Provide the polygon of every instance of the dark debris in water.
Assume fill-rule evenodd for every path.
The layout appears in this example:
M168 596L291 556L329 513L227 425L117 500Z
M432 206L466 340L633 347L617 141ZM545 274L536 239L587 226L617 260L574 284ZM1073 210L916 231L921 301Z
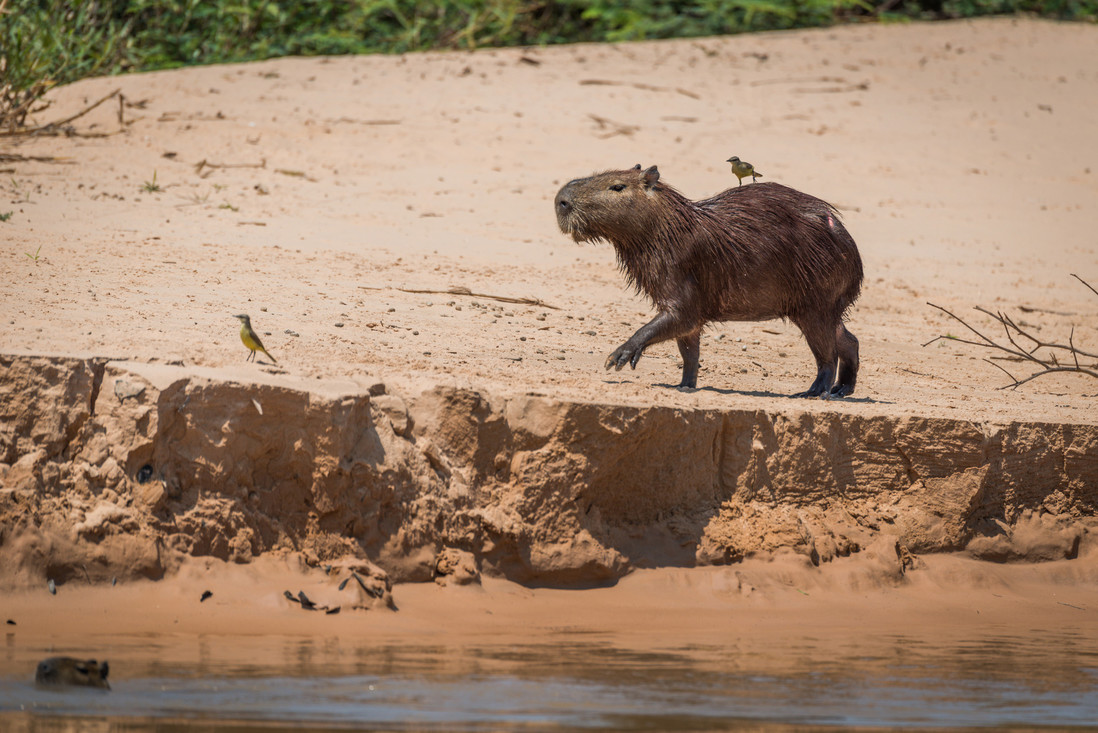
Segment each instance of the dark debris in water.
M284 590L284 597L290 601L299 604L303 609L313 611L322 611L329 616L340 612L340 606L331 607L326 605L319 605L312 601L303 591L299 591L297 595L292 594L289 590Z

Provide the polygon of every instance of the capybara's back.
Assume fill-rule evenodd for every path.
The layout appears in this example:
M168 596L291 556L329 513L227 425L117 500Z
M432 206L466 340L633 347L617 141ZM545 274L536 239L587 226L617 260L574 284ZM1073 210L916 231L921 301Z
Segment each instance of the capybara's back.
M722 289L715 281L713 291L723 293L725 302L718 304L726 320L760 320L784 316L793 320L821 311L837 311L841 317L858 297L863 277L862 262L855 243L831 205L815 197L777 183L759 183L727 190L709 199L697 202L698 208L712 212L716 221L716 239L723 251L712 259L714 275L726 284ZM740 274L755 281L748 290L727 286ZM734 237L723 236L726 231L736 232Z

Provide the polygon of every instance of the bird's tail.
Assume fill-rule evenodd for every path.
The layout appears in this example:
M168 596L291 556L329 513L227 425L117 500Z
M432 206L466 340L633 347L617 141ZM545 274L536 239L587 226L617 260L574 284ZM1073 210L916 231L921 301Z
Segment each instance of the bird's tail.
M277 364L277 360L264 348L265 349L261 349L266 356L271 359L271 361L275 364Z

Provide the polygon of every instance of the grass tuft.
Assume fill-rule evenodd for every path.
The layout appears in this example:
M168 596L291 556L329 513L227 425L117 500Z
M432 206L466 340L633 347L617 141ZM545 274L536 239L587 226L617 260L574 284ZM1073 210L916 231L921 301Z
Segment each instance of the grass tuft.
M149 193L161 192L162 190L161 186L157 182L157 173L155 169L151 181L147 181L142 184L142 190Z

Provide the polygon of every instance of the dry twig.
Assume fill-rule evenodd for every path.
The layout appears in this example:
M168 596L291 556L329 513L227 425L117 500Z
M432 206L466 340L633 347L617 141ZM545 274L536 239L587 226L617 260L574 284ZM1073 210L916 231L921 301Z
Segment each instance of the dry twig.
M624 86L630 86L634 88L646 91L661 92L674 92L695 99L700 99L701 96L689 90L677 87L675 88L658 86L642 83L633 83L600 79L584 79L579 82L580 85Z
M1080 358L1098 360L1098 354L1079 349L1074 343L1074 325L1071 329L1067 344L1046 341L1032 334L1003 312L992 312L980 306L974 306L976 310L989 316L1002 326L1008 345L1003 344L986 335L952 312L941 306L927 302L931 307L936 308L960 323L980 340L965 339L950 335L940 335L925 343L924 347L941 340L948 340L994 350L1007 354L1006 359L1033 363L1038 369L1035 373L1019 379L1006 369L990 359L984 360L1005 373L1013 382L999 389L1015 388L1044 375L1065 372L1084 374L1098 379L1098 362L1091 364L1081 364ZM1098 291L1079 276L1073 273L1075 278L1097 295ZM1064 359L1064 351L1069 359Z
M418 294L442 294L484 298L501 302L520 304L559 310L559 307L551 305L539 299L529 298L518 298L473 292L469 288L462 286L453 286L446 290L424 289L416 289L396 287L392 288L363 286L358 286L362 289L373 290L393 289L402 292Z
M0 132L0 136L49 135L65 134L65 126L90 112L108 100L121 95L121 89L115 89L114 91L82 109L78 112L66 118L33 128L21 128L11 131ZM98 134L94 136L101 136L104 134Z
M263 158L260 163L256 164L252 163L212 163L204 159L195 165L195 172L202 177L205 169L253 168L265 168L267 159Z
M45 162L68 163L72 162L70 158L60 158L53 156L25 156L20 154L10 153L0 153L0 162L6 163L11 162Z
M832 76L815 76L813 77L790 77L767 79L763 79L751 81L749 85L753 87L776 84L795 83L848 83L844 77Z
M1092 286L1081 278L1077 274L1071 273L1071 276L1075 278L1081 282L1085 286L1097 295L1098 295L1098 291Z

